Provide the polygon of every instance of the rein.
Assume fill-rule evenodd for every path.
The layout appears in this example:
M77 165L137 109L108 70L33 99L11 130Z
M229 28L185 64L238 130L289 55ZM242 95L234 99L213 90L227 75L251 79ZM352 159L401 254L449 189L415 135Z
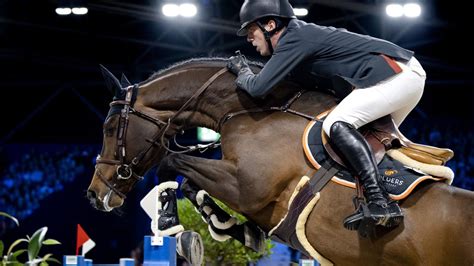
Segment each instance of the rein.
M226 72L227 72L227 67L224 67L216 73L203 84L196 93L191 96L175 114L169 119L168 118L168 123L166 127L169 127L176 117L180 114L190 105L193 100L198 98L219 76ZM162 133L160 141L161 140L162 147L164 147L168 152L175 153L185 153L193 151L199 149L199 146L189 148L183 151L174 151L169 148L168 145L163 145L164 143L164 133L163 135ZM210 147L208 146L213 146L218 141L215 141L205 146Z
M155 145L159 144L169 152L174 153L181 153L203 148L197 145L196 148L190 148L186 151L178 152L172 150L168 147L169 142L165 143L165 136L169 129L177 130L172 123L180 114L188 108L191 103L204 93L207 88L220 76L227 71L226 66L212 76L188 99L174 115L168 118L166 122L162 120L154 118L144 113L133 108L133 104L132 97L137 94L138 84L130 86L124 89L126 93L125 99L111 102L110 106L124 105L120 112L119 124L117 138L117 153L119 156L119 160L102 158L99 154L96 160L96 170L100 180L108 187L120 197L125 200L125 194L117 189L116 184L113 184L104 177L97 166L99 164L103 164L116 165L116 180L127 180L132 177L137 181L143 180L143 176L136 174L133 168L137 166L146 155ZM126 153L126 133L128 128L129 114L134 114L141 118L153 123L161 129L151 140L147 140L150 144L147 148L134 157L129 164L125 163ZM204 146L208 147L216 143L212 143Z
M322 121L313 116L291 109L290 108L292 104L296 101L307 91L304 90L299 91L282 106L276 106L265 108L258 108L246 109L236 112L228 113L222 117L218 124L218 131L220 131L225 123L231 119L236 116L249 113L272 112L283 112L293 114L313 121L317 121L321 122Z

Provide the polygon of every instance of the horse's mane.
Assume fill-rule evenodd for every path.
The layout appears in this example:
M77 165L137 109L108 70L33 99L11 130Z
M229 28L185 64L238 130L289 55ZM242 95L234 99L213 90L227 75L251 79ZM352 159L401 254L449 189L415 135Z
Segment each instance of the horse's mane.
M193 58L181 61L173 64L152 74L149 78L140 83L146 83L150 81L154 80L170 72L183 69L197 67L223 67L228 63L228 58L218 57L206 57L202 58ZM263 68L263 63L256 61L248 61L249 65L259 68Z

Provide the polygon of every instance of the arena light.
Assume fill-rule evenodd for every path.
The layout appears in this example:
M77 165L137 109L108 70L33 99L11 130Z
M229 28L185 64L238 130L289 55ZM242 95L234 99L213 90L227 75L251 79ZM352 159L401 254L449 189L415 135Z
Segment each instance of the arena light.
M162 14L168 17L175 17L180 16L188 18L189 17L194 17L197 13L197 7L195 4L191 3L183 3L179 5L177 4L167 3L162 6Z
M84 7L76 7L72 8L72 13L76 15L84 15L88 13L88 8Z
M300 17L308 15L308 9L304 8L293 8L294 13L295 15Z
M179 11L179 6L175 4L164 4L162 7L162 12L165 16L170 17L174 17L178 16L180 12Z
M386 14L391 17L399 17L403 16L404 12L404 8L402 5L398 4L388 4L386 7Z
M56 14L63 16L66 15L70 15L72 11L71 8L65 7L59 7L55 9Z
M197 13L197 8L194 4L188 3L184 3L179 6L179 14L184 17L194 17Z
M421 7L419 4L415 3L408 3L403 6L404 15L411 18L418 17L421 15Z

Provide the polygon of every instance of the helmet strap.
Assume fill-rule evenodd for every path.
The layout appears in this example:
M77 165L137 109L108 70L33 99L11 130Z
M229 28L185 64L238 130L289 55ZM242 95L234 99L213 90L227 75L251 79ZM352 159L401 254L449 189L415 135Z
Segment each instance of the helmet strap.
M279 30L276 28L271 31L267 31L263 25L260 21L257 21L256 23L260 29L261 29L263 33L269 49L270 50L270 54L272 55L274 51L271 42L271 37Z

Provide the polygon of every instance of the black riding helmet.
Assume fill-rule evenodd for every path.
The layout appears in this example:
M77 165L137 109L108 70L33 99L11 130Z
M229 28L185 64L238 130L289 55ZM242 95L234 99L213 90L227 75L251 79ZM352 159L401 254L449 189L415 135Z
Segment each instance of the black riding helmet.
M297 17L294 14L293 9L288 0L245 0L241 8L240 12L240 16L241 28L237 32L237 36L243 36L247 35L247 26L254 22L258 22L260 19L268 17L280 18L284 18L288 19ZM266 31L263 29L264 33Z
M238 37L247 35L247 27L251 24L255 22L263 33L271 54L273 54L273 47L270 38L278 31L284 27L289 19L296 18L295 13L293 13L293 8L287 0L246 0L240 9L240 23L242 24L237 32ZM271 31L267 31L261 22L267 23L271 19L275 20L277 27Z

